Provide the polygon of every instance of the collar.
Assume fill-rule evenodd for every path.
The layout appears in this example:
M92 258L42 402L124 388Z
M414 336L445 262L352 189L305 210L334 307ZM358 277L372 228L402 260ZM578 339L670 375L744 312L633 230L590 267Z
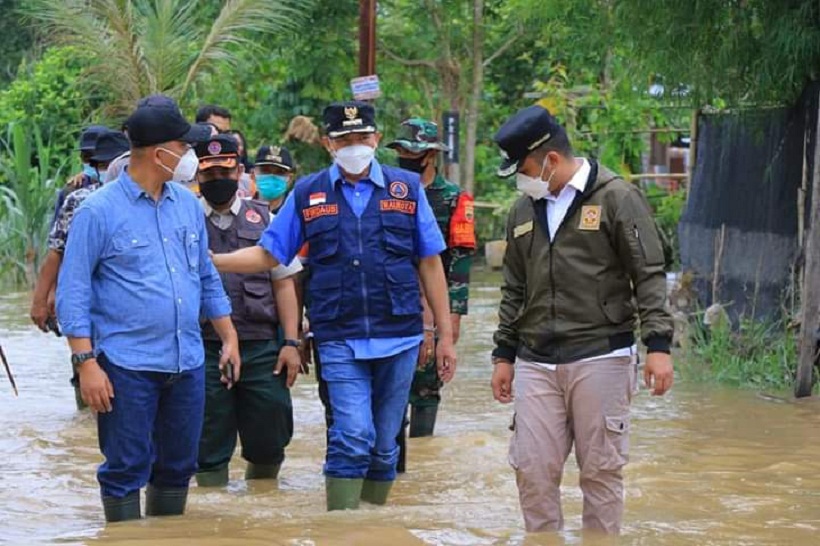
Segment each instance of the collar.
M228 213L221 213L217 211L202 197L200 197L201 204L205 212L206 217L209 217L215 214L226 216ZM228 212L234 216L238 216L242 206L241 199L237 197L232 204Z
M120 174L117 180L129 199L135 203L141 196L152 201L152 197L138 184L131 178L127 170L123 170ZM175 201L177 197L177 189L174 184L170 182L163 183L160 201L167 199Z
M560 190L558 194L548 193L546 197L547 200L554 201L558 199L561 195L568 191L572 191L573 194L578 193L583 193L586 188L591 171L591 166L589 162L586 158L580 158L581 164L575 173L565 186Z
M379 162L375 159L372 160L368 177L361 180L362 181L369 181L376 186L381 188L385 188L384 176L382 168ZM331 184L334 188L336 183L344 179L337 164L334 162L329 169L329 172Z

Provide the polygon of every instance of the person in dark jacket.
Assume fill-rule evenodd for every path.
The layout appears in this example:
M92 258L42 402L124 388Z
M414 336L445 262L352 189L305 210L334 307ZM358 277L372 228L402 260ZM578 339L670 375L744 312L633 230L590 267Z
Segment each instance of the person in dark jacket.
M494 136L504 158L499 176L516 176L517 187L524 195L511 207L507 227L507 247L503 264L504 281L493 355L493 393L498 402L515 404L514 432L508 457L516 473L520 501L527 531L553 531L563 529L560 487L564 464L574 444L584 499L583 527L614 534L620 531L624 502L622 469L627 462L630 424L629 407L636 384L637 350L634 332L638 315L642 339L649 350L643 376L655 395L663 395L673 384L671 349L673 322L665 307L666 287L663 250L649 205L640 191L595 161L574 157L566 131L545 108L533 105L512 116Z

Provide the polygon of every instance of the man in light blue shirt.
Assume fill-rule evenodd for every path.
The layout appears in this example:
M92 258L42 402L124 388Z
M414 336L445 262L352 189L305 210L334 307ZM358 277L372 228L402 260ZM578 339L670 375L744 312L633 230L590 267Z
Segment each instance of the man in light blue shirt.
M79 374L83 399L98 415L99 444L106 459L97 472L107 522L140 518L140 489L148 483L146 515L176 515L184 513L189 480L196 470L197 451L204 410L204 358L199 317L209 318L223 343L221 364L228 387L239 378L240 363L236 333L230 319L231 306L208 253L208 240L201 207L195 195L172 181L184 181L194 177L198 161L189 144L209 138L209 128L189 125L172 99L158 95L141 100L128 122L131 151L130 166L116 179L87 198L74 217L58 285L57 298L58 317L72 350L72 362Z
M321 377L327 384L332 416L325 469L328 510L355 509L361 500L374 504L385 504L395 477L399 451L396 441L404 416L423 332L420 281L440 329L437 362L442 380L449 381L454 375L456 362L446 281L439 254L446 246L416 174L381 165L373 158L380 136L376 131L374 108L369 104L355 101L330 105L324 110L325 146L334 158L334 165L299 181L257 246L213 258L220 271L243 273L267 269L279 263L288 263L306 242L308 246L309 276L306 291L308 313L321 364Z

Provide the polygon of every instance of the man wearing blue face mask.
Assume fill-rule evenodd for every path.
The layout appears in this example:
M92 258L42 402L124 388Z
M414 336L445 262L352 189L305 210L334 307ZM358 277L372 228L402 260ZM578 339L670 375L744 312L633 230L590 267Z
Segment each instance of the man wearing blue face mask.
M269 203L270 213L275 215L282 206L291 187L293 178L294 164L289 150L283 147L268 145L260 147L257 153L252 176L257 189L259 198Z
M332 416L325 465L327 509L332 510L357 509L361 500L385 505L396 474L399 451L396 441L403 420L423 332L420 281L440 330L436 358L441 379L449 383L455 372L456 361L446 279L439 254L446 246L417 174L381 165L373 158L381 135L376 130L374 106L353 101L328 105L323 114L325 136L322 142L335 161L330 167L300 179L256 247L214 256L214 262L222 272L249 273L263 271L293 259L307 241L309 269L306 294L308 315L321 363L321 376L327 385Z

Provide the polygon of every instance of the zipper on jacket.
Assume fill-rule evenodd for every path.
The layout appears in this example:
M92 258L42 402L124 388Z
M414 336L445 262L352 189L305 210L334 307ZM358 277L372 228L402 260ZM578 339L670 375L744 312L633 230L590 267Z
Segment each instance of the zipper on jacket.
M363 250L362 231L361 218L357 216L358 241L360 268L360 277L362 288L363 303L364 309L365 337L370 339L369 305L368 307L368 295L365 272L363 265L364 261Z
M642 240L640 236L640 232L637 224L633 224L633 233L636 240L638 244L639 250L645 263L647 259L646 252Z

